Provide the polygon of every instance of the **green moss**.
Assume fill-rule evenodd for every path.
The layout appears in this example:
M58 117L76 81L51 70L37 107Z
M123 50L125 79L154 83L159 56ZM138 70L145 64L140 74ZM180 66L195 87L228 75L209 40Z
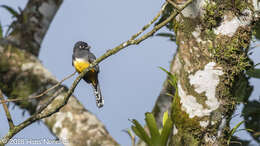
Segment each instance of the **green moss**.
M213 29L205 29L205 30L201 32L201 38L204 40L215 40L217 36L214 32ZM213 44L211 44L213 43L209 44L208 49L213 49Z
M222 19L224 13L223 8L222 6L217 3L213 2L208 2L208 0L204 8L205 12L205 13L202 19L202 24L204 27L205 28L210 29L210 30L215 27L219 25Z
M170 145L177 146L198 146L199 144L199 140L196 139L188 133L184 131L181 129L179 129L177 135L174 135L173 138L174 139Z
M200 23L198 18L193 18L195 19L183 17L180 16L180 20L177 21L177 20L172 21L174 22L173 25L173 29L176 35L177 33L177 31L180 30L185 33L182 33L188 38L189 38L193 35L191 34L194 30L195 31L196 26ZM177 39L178 39L177 35L176 38Z
M9 68L7 61L9 60L5 59L1 59L0 62L0 67L1 65L0 72L1 74L6 72L10 69ZM1 55L0 57L2 58L5 57Z
M212 28L219 26L223 18L223 14L227 11L231 12L233 15L237 16L241 16L244 10L247 9L252 9L253 6L251 5L250 4L249 0L215 0L211 1L207 1L207 2L204 8L205 12L204 17L203 15L202 22L203 28L208 28L206 29L212 30Z
M231 38L223 36L219 37L217 41L222 43L220 43L216 44L213 54L214 57L217 62L221 64L225 67L225 73L228 73L228 76L231 76L230 80L233 81L235 76L248 69L251 67L251 62L247 55L247 52L245 51L249 46L251 38L251 35L249 31L243 29L239 29L235 35Z
M222 3L222 5L226 8L224 9L232 11L233 14L237 15L241 15L244 10L248 8L251 8L249 0L225 0L225 2L221 2L221 0L216 0L219 2L217 3Z
M2 55L0 55L0 58L4 58L2 59L0 59L0 67L1 65L0 70L0 76L4 76L9 70L9 65L7 61L9 61ZM6 84L2 81L0 81L0 88L4 91L8 91L9 89L7 84Z
M17 75L15 81L16 79L16 82L13 82L13 84L11 84L12 88L12 92L10 93L10 97L16 97L14 98L20 97L21 99L23 98L27 98L38 90L40 86L38 81L39 81L38 77L33 75L29 76L29 78L25 78L22 76ZM23 101L19 101L19 106L20 104L21 108L28 108L30 104L31 103L26 100L21 100ZM17 80L21 80L19 81L17 82ZM20 83L18 84L14 84L16 83Z
M249 46L251 38L251 32L243 28L239 28L235 34L231 38L227 36L218 36L215 41L216 42L215 44L211 50L215 61L222 66L224 73L224 75L220 77L220 82L224 84L219 84L217 87L217 93L216 91L218 97L224 97L226 98L221 100L225 100L225 105L223 105L229 107L224 109L230 109L227 111L223 111L232 113L233 110L238 101L241 101L241 97L236 95L236 90L237 86L236 84L240 77L241 79L241 74L243 77L243 72L252 67L251 62L247 55L247 50Z
M198 19L194 18L196 19L187 18L185 16L182 20L181 24L181 28L183 31L187 36L191 34L195 29L196 27L200 22L199 23Z
M180 97L178 95L178 91L176 91L173 99L172 108L172 113L171 115L174 123L178 130L178 136L175 136L175 140L179 138L183 139L181 140L185 139L185 144L195 144L198 142L202 132L200 131L202 130L198 122L199 121L199 117L189 118L189 115L181 109ZM189 143L190 142L192 143Z
M201 128L198 122L198 121L202 119L197 118L199 117L189 118L189 116L186 112L182 110L180 101L180 97L178 96L177 77L169 72L165 71L167 72L169 76L168 80L168 84L175 88L175 92L174 94L172 106L171 117L173 120L174 125L176 126L178 130L182 131L184 132L177 132L181 134L180 135L175 137L174 139L178 141L178 138L182 139L181 140L185 139L185 144L189 144L188 145L197 143L199 139L201 131ZM191 142L192 143L187 143L187 142Z
M249 46L252 34L250 28L238 28L236 33L232 37L219 35L215 34L214 29L220 25L225 15L227 19L242 15L241 13L246 9L248 9L248 5L246 0L237 1L239 0L210 0L204 8L205 12L202 18L199 18L195 21L189 18L183 18L180 16L178 21L174 20L174 32L180 36L176 37L178 44L180 40L185 42L181 46L181 50L178 51L180 61L183 67L180 71L179 75L180 81L183 86L184 90L198 98L197 102L205 106L205 97L204 93L200 94L196 93L193 87L189 84L188 77L189 74L185 74L184 67L186 67L181 56L191 62L193 71L192 73L205 66L205 62L213 61L223 68L224 75L220 75L220 84L218 84L216 91L216 97L222 102L218 109L211 113L211 117L195 117L190 119L188 114L181 109L180 97L178 95L178 91L176 90L172 106L172 113L171 115L178 132L173 138L173 145L198 145L197 141L201 141L202 134L207 132L216 135L220 120L221 120L223 115L227 116L231 116L238 101L234 88L238 88L236 85L237 80L243 72L251 67L251 63L247 55L247 50ZM200 21L201 28L200 26L201 32L200 36L204 43L199 43L193 38L195 41L189 39L194 36L190 34L198 27L196 26ZM211 125L204 129L200 126L199 121L203 121L205 119L209 119L217 123L212 125ZM188 51L194 47L199 48L200 53L195 50L191 53L197 53L201 56L190 55ZM225 143L227 134L223 133L223 143ZM192 58L193 56L197 57L198 61ZM202 56L207 56L204 58L200 57ZM226 127L228 130L228 125Z
M183 127L189 128L193 127L196 128L194 127L200 128L198 121L199 120L195 117L191 119L190 119L188 114L181 109L180 97L177 94L178 94L177 91L175 96L174 95L172 110L172 118L174 121L174 124L179 128L185 128ZM176 119L177 119L179 120L174 120Z

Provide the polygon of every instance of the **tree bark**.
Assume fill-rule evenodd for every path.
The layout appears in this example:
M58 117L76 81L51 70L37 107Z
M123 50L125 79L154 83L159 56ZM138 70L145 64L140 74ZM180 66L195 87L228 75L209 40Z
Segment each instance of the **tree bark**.
M171 116L174 122L173 134L171 139L170 144L175 145L227 145L227 141L229 136L229 122L236 106L239 100L237 90L242 81L248 85L248 80L243 72L252 66L252 62L248 57L247 53L250 43L252 35L252 28L253 24L258 18L259 5L258 1L243 0L239 1L221 0L194 0L191 5L184 9L173 21L171 27L176 36L176 43L178 47L177 51L172 61L170 72L176 75L178 79L177 85L177 89L173 89L167 82L168 78L165 82L153 110L157 119L157 123L161 123L162 113L171 106ZM176 3L180 6L186 1L184 0L177 0ZM167 93L173 94L174 98L168 96Z
M16 21L12 23L12 31L9 36L5 39L9 40L0 42L0 87L6 96L10 98L28 98L32 96L37 95L42 92L58 83L57 79L43 66L37 58L40 48L40 46L52 20L63 0L48 0L44 1L38 0L30 0L22 13ZM71 96L69 102L58 112L47 118L43 119L43 121L53 134L55 135L67 145L73 146L88 145L104 145L111 146L118 145L108 132L104 126L94 115L84 108L82 104L73 96ZM15 104L26 110L31 114L52 96L57 89L62 89L62 91L48 107L49 108L55 106L55 102L63 98L65 93L68 91L67 87L61 85L55 89L55 91L50 92L42 97L34 100L24 100L15 102Z

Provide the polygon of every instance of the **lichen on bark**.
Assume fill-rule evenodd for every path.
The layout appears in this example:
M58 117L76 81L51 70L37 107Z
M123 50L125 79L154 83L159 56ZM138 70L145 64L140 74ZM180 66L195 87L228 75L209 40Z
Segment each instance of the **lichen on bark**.
M252 4L248 0L236 1L238 0L230 1L226 0L222 1L218 0L194 0L193 3L182 11L182 15L178 15L172 22L174 31L176 36L176 42L178 49L171 66L170 71L178 76L178 87L175 92L179 93L173 98L172 109L172 116L175 126L178 131L172 138L171 142L177 145L183 144L192 145L225 145L228 135L229 127L228 123L239 100L236 96L235 89L238 79L244 76L244 71L250 68L252 64L247 54L248 48L250 44L252 34L251 25L254 20L254 12L252 9Z

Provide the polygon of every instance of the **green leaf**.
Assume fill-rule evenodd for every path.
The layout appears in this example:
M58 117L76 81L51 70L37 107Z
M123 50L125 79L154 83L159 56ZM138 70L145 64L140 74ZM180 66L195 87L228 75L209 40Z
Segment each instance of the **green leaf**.
M171 73L162 67L158 67L165 72L170 76L173 75Z
M242 114L244 118L245 122L245 128L247 129L251 129L255 131L255 132L248 131L250 135L253 139L259 143L260 143L260 135L255 134L256 132L260 133L260 101L258 100L255 100L247 102L247 104L244 104L244 107L242 111Z
M159 130L157 126L156 121L152 113L146 113L145 116L145 120L150 132L151 136L152 143L156 146L159 146L160 142L160 135Z
M253 28L253 29L255 33L255 37L258 39L260 39L260 21L258 20L255 24Z
M151 140L147 134L144 129L141 125L137 120L133 119L132 122L134 125L133 127L132 125L132 129L136 135L149 145L152 145Z
M243 140L239 138L241 137L233 136L232 137L232 138L229 146L251 146L249 145L250 141L251 140Z
M145 139L139 131L140 130L136 130L138 129L134 126L131 126L132 131L136 134L134 135L136 135L142 140L145 142L145 140L143 139Z
M229 136L229 137L227 142L229 146L230 142L230 141L232 137L236 131L241 125L242 124L246 121L242 121L240 122L233 128L232 129Z
M124 129L123 132L125 132L130 138L134 137L134 136L130 129Z
M130 129L124 129L123 132L127 133L130 138L131 138L132 144L134 146L135 146L135 136Z
M1 21L0 24L0 38L3 38L3 31Z
M256 66L260 65L260 63L258 63L253 66L256 67Z
M250 77L252 77L260 79L260 69L254 68L255 69L251 69L246 72L246 74Z
M172 41L176 41L176 38L174 34L172 33L158 33L154 36L166 37L170 39Z
M19 13L17 11L10 7L6 5L1 5L0 7L1 7L7 10L13 17L18 18L19 17Z
M234 84L233 91L234 91L234 95L236 98L238 102L247 102L253 90L253 86L251 86L248 79L249 77L244 76L246 75L241 75L236 81Z
M177 77L170 72L165 69L161 67L159 67L160 69L167 73L169 78L168 82L176 89L177 89Z
M247 128L243 129L239 129L234 132L236 133L242 131L255 132L254 130Z
M169 37L173 37L175 36L171 33L157 33L156 36Z
M159 146L166 146L167 144L168 138L172 130L173 124L172 120L170 119L172 118L168 118L165 123L163 127L163 129L161 133L161 145Z
M168 109L165 113L164 111L163 118L163 127L165 124L167 119L169 118L168 113Z

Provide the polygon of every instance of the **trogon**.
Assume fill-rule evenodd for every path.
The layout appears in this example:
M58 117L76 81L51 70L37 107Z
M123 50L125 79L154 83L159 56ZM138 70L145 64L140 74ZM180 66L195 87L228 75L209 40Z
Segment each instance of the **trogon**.
M93 53L90 52L90 48L91 48L87 43L82 41L78 41L74 46L73 50L72 61L73 59L72 64L75 68L78 73L80 73L84 71L91 63L95 61L96 58ZM94 93L96 97L96 104L98 108L99 108L103 107L104 103L104 100L101 94L101 92L98 80L99 66L97 65L94 67L85 74L83 78L87 83L91 84L94 90Z

